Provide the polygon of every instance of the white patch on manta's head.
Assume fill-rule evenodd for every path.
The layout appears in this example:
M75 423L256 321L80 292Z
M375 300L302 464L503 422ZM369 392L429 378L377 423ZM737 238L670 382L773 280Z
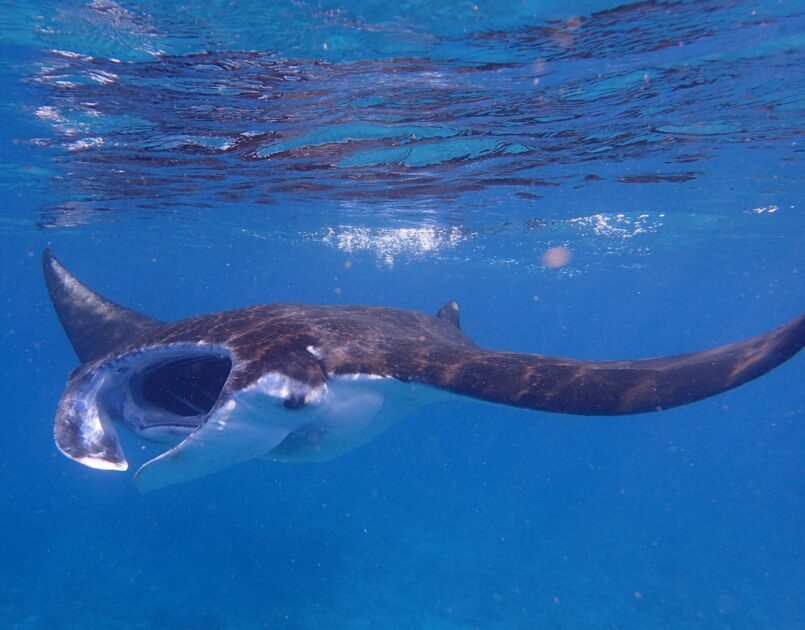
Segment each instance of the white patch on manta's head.
M235 408L228 405L237 405L237 399L247 395L257 393L277 400L278 404L289 399L303 399L306 404L319 404L326 394L327 390L326 384L313 388L281 372L273 371L263 375L256 381L238 393L235 398L227 402L223 409L230 412Z
M358 381L366 380L369 381L388 379L394 378L388 375L377 374L361 373L338 374L332 373L328 373L328 379L335 380Z
M319 361L323 358L323 355L320 348L317 348L311 345L306 346L306 351Z
M237 402L233 399L231 399L219 407L219 409L212 412L209 417L208 423L218 430L224 430L227 424L227 420L232 412L237 408Z

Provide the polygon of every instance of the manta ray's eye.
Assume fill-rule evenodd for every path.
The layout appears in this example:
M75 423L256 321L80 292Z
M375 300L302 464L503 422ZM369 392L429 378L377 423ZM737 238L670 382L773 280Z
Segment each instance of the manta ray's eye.
M177 358L156 364L143 372L140 383L141 393L147 402L176 415L185 417L203 415L209 412L217 400L232 366L231 360L226 357L203 355Z

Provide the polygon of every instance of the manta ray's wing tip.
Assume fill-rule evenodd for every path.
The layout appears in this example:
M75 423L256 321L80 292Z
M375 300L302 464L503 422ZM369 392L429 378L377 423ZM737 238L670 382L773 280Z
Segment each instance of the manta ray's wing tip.
M42 264L46 274L59 273L66 275L71 275L56 256L50 248L45 248L42 253Z
M65 274L68 273L50 248L44 248L42 255L42 265L46 278L50 282L55 282L57 279L52 275L58 272Z

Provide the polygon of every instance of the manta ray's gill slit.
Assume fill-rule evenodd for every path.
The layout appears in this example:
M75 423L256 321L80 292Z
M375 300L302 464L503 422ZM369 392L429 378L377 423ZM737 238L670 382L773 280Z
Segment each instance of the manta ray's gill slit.
M145 369L138 379L140 391L144 399L150 404L177 416L188 417L206 415L215 404L231 370L232 362L230 358L212 355L197 355L162 361Z

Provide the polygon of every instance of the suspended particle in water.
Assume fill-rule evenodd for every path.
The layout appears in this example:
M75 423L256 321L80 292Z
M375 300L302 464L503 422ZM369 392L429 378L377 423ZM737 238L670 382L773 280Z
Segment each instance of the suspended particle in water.
M569 263L572 257L569 249L563 246L558 246L547 249L542 256L542 265L548 268L555 269L563 267Z

